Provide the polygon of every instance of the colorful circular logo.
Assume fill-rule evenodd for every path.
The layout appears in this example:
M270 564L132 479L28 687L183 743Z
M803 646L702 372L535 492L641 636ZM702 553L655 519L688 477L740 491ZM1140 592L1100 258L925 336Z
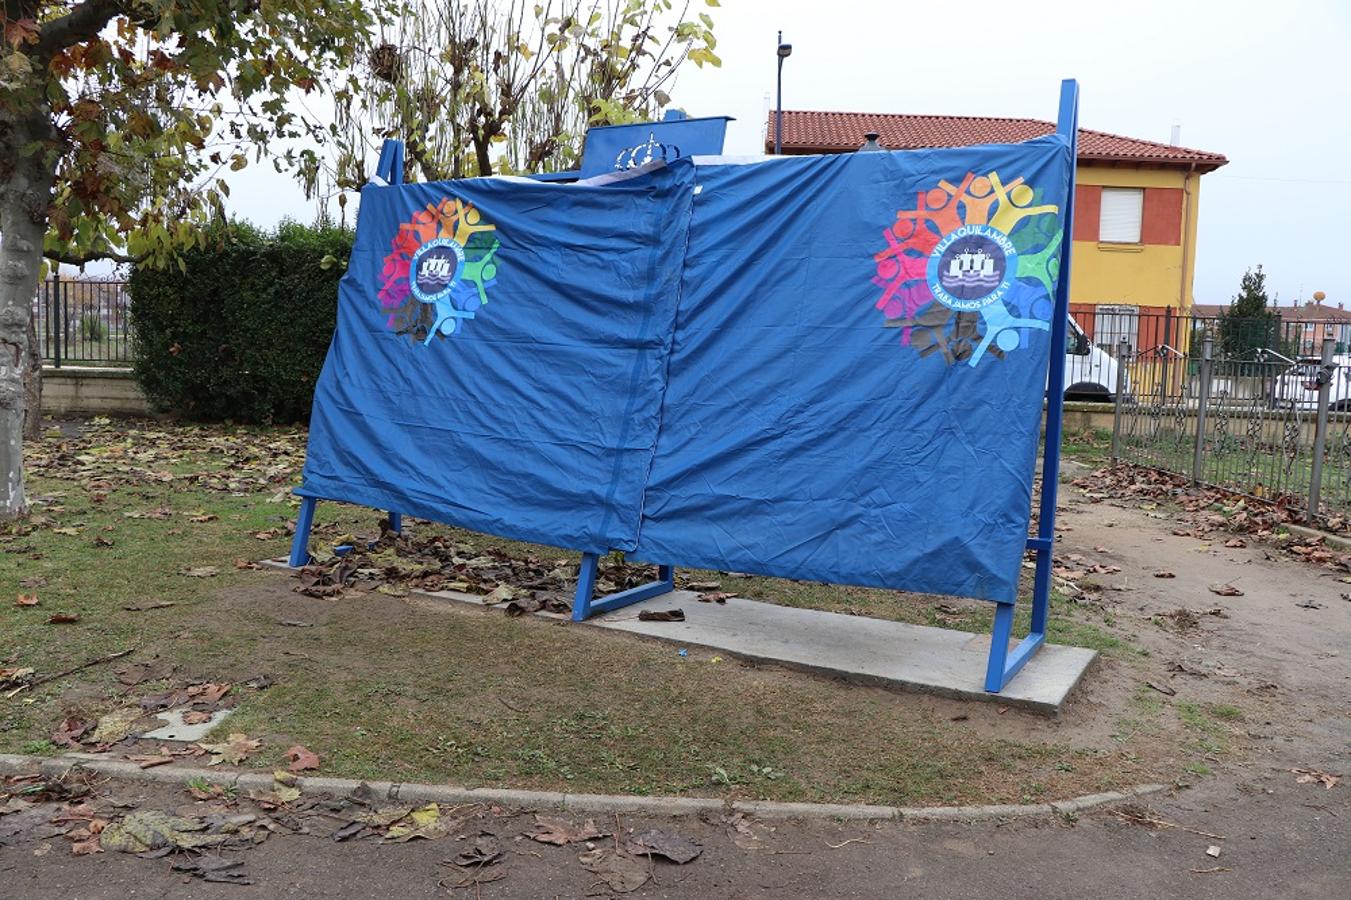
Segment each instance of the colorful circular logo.
M447 198L414 213L411 220L400 225L391 243L391 251L385 258L381 274L382 284L378 295L389 329L426 347L435 339L462 334L486 304L497 273L496 253L500 245L496 237L496 226L486 221L474 205L455 198Z
M883 326L898 329L901 344L925 357L938 355L949 365L973 365L1029 347L1035 334L1048 331L1063 234L1059 206L1019 176L1010 180L992 170L979 174L969 171L956 183L941 179L916 193L914 207L898 209L895 220L881 232L885 243L874 255L876 273L872 282L882 289L873 306L884 315Z
M968 312L977 311L1002 299L1011 285L1016 269L1017 252L1008 236L987 225L965 225L944 236L935 247L929 258L927 278L935 299L950 309Z

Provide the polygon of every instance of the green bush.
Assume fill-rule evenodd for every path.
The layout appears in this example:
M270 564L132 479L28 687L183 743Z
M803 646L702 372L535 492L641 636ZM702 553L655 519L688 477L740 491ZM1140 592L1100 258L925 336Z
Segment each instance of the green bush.
M85 314L79 318L78 332L81 339L87 342L101 342L106 336L106 328L104 322L95 314Z
M182 265L159 270L137 268L129 283L135 375L154 407L198 420L260 423L301 421L308 418L313 390L335 326L338 283L344 272L354 236L349 230L284 223L271 233L237 222L209 236L206 249L194 249L184 256Z

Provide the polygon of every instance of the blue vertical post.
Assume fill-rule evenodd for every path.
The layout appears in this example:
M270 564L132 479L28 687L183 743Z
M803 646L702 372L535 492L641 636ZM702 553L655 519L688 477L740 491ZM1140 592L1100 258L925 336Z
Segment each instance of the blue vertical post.
M1055 532L1055 517L1063 424L1065 349L1068 329L1073 217L1077 169L1077 149L1078 85L1074 79L1062 81L1056 132L1067 140L1070 154L1068 190L1062 222L1063 232L1051 324L1042 478L1037 536L1028 540L1028 547L1036 552L1035 574L1029 634L1010 655L1008 648L1014 616L1014 605L1000 603L996 610L985 688L988 692L999 692L1044 642L1048 616Z
M294 568L302 567L309 562L309 541L317 499L313 497L303 497L298 513L295 532L293 539L289 561L289 565Z
M584 621L590 614L592 594L595 586L598 564L598 554L584 552L580 563L577 587L574 599L572 614L572 620L578 622Z
M391 531L396 534L402 534L402 518L401 513L390 511L388 517Z
M1056 132L1068 140L1070 155L1069 185L1062 227L1063 231L1051 331L1051 345L1038 536L1043 544L1038 548L1031 625L1032 632L1045 634L1049 602L1063 423L1065 349L1068 328L1074 205L1077 178L1078 86L1074 79L1066 79L1062 84Z
M397 185L403 182L403 172L404 146L402 141L387 138L383 143L375 172L376 176L390 185Z

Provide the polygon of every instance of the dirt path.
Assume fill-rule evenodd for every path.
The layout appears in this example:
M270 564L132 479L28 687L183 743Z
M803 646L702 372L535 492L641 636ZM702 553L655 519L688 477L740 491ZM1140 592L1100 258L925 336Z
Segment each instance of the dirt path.
M736 833L718 822L623 818L620 829L673 829L703 845L702 855L688 865L654 864L655 880L627 896L647 898L858 898L1007 896L1124 898L1129 897L1337 897L1351 892L1351 866L1344 852L1351 838L1351 804L1344 786L1328 791L1273 770L1235 783L1218 782L1154 802L1150 810L1160 819L1223 838L1129 824L1107 810L1071 822L1049 821L997 825L915 824L757 823L754 849L736 846ZM207 884L170 872L170 859L146 860L118 853L72 858L63 839L24 839L0 848L0 883L5 897L57 900L139 897L208 898L332 898L476 896L473 889L447 890L462 877L446 863L475 837L388 845L369 839L336 844L316 825L315 835L277 836L237 855L251 886ZM480 827L496 836L505 850L501 880L479 886L479 896L491 898L580 898L596 887L596 879L576 860L585 847L551 847L519 837L532 821L526 816L489 815ZM172 811L186 796L153 786L121 786L110 789L120 800ZM1210 846L1221 847L1218 859L1206 854Z
M1120 573L1092 576L1107 588L1100 595L1104 613L1125 623L1134 621L1137 641L1150 652L1134 679L1120 679L1110 663L1102 677L1089 677L1070 717L1087 720L1109 707L1121 705L1123 691L1139 690L1141 680L1177 691L1175 695L1155 694L1161 702L1207 704L1233 714L1234 735L1257 752L1299 756L1305 746L1310 753L1345 751L1351 736L1351 600L1351 586L1338 580L1338 572L1289 559L1268 543L1238 537L1243 546L1225 546L1236 537L1220 532L1208 540L1172 533L1186 529L1172 516L1112 499L1094 503L1072 489L1065 496L1060 545L1063 552L1121 567ZM1242 596L1225 596L1212 591L1227 585L1242 591Z

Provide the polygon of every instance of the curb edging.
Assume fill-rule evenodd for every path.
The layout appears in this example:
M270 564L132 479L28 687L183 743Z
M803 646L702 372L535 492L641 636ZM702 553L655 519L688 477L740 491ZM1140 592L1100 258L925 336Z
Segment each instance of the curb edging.
M582 794L490 788L464 788L447 785L354 780L316 776L298 776L296 786L305 794L344 798L364 782L373 793L389 800L418 803L483 803L522 808L548 808L581 813L636 813L665 816L696 815L703 812L730 810L762 818L801 819L946 821L968 822L1074 814L1136 797L1165 791L1166 785L1148 784L1041 804L940 807L898 807L857 804L838 804L716 799L712 798ZM0 775L39 773L54 778L76 769L139 783L184 784L195 779L243 790L270 790L274 781L270 774L212 768L162 766L146 769L128 761L91 759L72 756L44 757L0 753Z

